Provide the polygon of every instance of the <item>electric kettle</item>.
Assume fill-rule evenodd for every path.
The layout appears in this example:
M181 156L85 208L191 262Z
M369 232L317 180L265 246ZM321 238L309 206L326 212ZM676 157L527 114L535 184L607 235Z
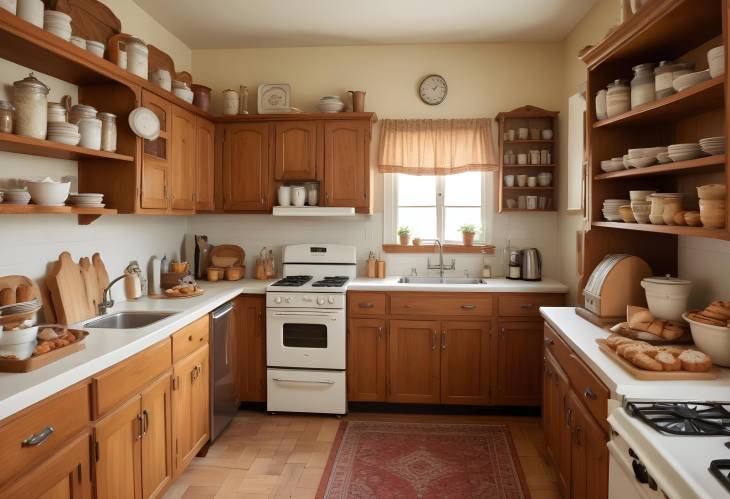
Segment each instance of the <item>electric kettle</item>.
M541 270L542 260L540 251L536 248L527 248L522 250L521 269L522 280L537 281L541 280Z

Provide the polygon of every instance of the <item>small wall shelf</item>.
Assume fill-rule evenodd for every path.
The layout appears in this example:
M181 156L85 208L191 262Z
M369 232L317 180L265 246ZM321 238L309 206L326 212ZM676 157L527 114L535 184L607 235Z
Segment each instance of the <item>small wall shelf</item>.
M684 161L660 164L643 168L637 168L604 173L594 176L594 180L603 180L618 179L630 177L650 176L654 175L692 173L699 169L704 169L713 167L724 168L726 159L724 154Z
M23 205L0 203L0 215L28 215L49 214L72 215L77 215L79 225L87 225L91 223L101 216L106 215L117 215L117 209L68 206L44 206L28 204L29 205Z
M43 140L29 137L5 133L0 133L0 149L1 151L60 159L73 160L100 158L133 162L134 158L132 156L64 144L47 140Z
M724 229L710 229L702 227L676 226L630 223L618 222L599 221L593 222L592 226L617 229L650 232L686 236L693 236L706 237L726 240L730 239L730 232Z

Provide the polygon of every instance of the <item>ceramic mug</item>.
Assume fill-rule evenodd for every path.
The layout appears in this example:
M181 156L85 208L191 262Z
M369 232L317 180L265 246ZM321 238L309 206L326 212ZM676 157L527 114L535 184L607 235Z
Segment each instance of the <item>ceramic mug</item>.
M537 209L538 203L538 197L536 196L526 196L526 206L528 210L533 210Z
M522 127L517 129L517 138L520 140L527 140L529 135L529 131L528 128Z
M291 202L291 188L288 186L281 185L278 190L278 202L280 206L290 206Z
M528 176L525 174L519 174L521 175L517 175L517 183L519 187L525 187L526 185Z
M531 176L527 178L527 185L530 187L536 187L537 185L537 177Z
M306 200L307 196L306 194L306 190L304 186L293 186L291 189L291 201L294 206L301 207L305 205Z
M504 178L504 182L505 186L510 187L514 187L515 177L514 175L505 175Z
M547 198L544 196L540 196L538 199L538 205L539 209L543 210L546 209L547 203Z
M515 139L515 131L514 129L510 129L505 132L506 137L505 140L510 141L514 141Z
M517 164L521 165L525 165L527 164L528 156L526 153L521 153L517 154Z
M541 132L541 136L543 140L552 140L553 136L553 132L552 129L543 129Z
M526 197L524 196L519 196L518 199L518 208L521 209L526 209Z
M541 154L539 150L530 150L529 153L529 163L532 164L540 164Z
M516 203L518 202L514 199L511 198L506 200L506 204L508 208L512 209L516 208L518 203Z

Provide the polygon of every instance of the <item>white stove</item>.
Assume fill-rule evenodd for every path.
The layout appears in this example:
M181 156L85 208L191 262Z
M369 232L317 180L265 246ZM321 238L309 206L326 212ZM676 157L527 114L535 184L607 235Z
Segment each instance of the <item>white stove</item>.
M286 246L283 253L283 278L267 287L266 297L267 319L267 410L271 412L303 412L346 414L346 284L356 276L356 250L353 246L322 244Z

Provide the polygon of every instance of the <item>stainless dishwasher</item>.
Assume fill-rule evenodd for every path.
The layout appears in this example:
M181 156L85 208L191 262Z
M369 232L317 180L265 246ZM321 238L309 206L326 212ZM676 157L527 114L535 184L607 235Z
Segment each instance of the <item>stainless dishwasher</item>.
M237 393L236 370L234 363L236 346L234 305L231 301L212 311L211 315L210 364L211 368L210 385L210 400L211 441L215 440L230 422L238 410L240 401Z

